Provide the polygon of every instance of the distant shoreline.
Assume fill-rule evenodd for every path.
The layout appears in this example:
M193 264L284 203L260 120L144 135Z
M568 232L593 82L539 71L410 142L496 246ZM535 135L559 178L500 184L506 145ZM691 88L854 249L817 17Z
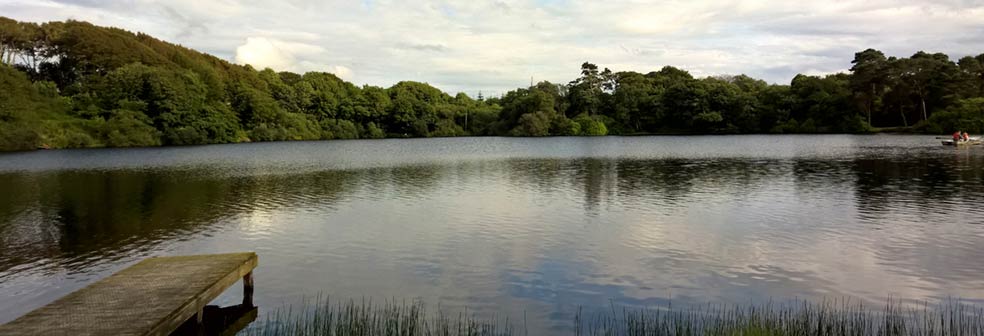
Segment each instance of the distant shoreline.
M246 141L227 143L210 143L183 145L135 146L121 147L103 146L56 148L39 148L33 149L0 151L0 153L9 153L64 150L75 149L121 149L132 148L136 149L159 148L175 148L214 145L225 145L259 143L321 142L371 140L406 140L429 139L462 138L504 138L527 139L574 138L634 137L689 136L753 136L757 135L766 136L785 136L838 135L869 135L884 134L907 135L924 135L928 136L933 134L916 133L909 130L901 130L897 128L886 128L870 132L860 133L708 133L704 134L696 133L681 133L683 132L616 134L601 136L570 136L560 135L538 136L517 136L483 135L442 136L426 137L391 137L367 139L331 139L297 140Z
M743 74L696 77L687 71L669 65L647 72L617 71L585 61L570 73L577 77L566 83L539 82L493 97L460 93L451 95L427 83L405 80L388 87L358 86L327 72L296 73L241 65L146 35L74 20L33 23L0 17L0 36L11 36L0 41L0 101L5 105L0 113L0 151L27 150L43 148L139 147L295 140L366 139L394 137L504 136L702 135L717 134L822 134L890 132L945 134L958 130L979 134L984 131L984 54L952 60L945 54L920 51L908 57L889 56L870 48L856 53L849 72L819 76L799 74L787 84L772 84ZM904 125L877 128L871 125Z

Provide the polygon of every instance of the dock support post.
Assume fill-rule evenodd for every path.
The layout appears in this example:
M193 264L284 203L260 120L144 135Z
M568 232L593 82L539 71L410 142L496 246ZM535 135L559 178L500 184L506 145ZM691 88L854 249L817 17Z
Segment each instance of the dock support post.
M254 284L253 279L252 272L248 272L243 278L244 291L242 305L246 307L252 307L253 305L252 297L254 289Z
M196 318L195 333L198 336L204 336L205 334L204 319L204 307L200 308L196 314Z

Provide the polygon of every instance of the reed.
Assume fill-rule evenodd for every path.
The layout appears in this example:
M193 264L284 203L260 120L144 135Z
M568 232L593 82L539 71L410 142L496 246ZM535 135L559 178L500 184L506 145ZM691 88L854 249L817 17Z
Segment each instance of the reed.
M629 336L656 335L843 335L914 335L923 336L966 335L984 335L984 309L954 300L948 300L935 305L906 305L893 300L880 307L867 307L861 303L853 303L849 300L816 302L801 301L796 303L735 306L709 305L682 310L664 309L613 309L606 313L593 315L584 320L579 312L575 318L574 335L625 335Z
M274 336L287 335L310 336L374 336L381 335L404 336L454 336L458 335L477 336L505 336L514 334L510 322L506 319L499 320L494 317L487 320L480 320L465 312L454 314L446 314L439 308L434 314L429 314L421 302L389 301L378 304L370 300L355 301L351 300L332 303L330 299L320 297L313 302L301 304L301 311L295 311L292 306L278 310L261 322L244 331L244 335L257 336Z
M618 308L613 305L604 312L584 313L580 308L574 315L569 334L580 336L623 335L628 336L675 335L714 335L745 336L768 335L867 336L912 335L921 336L984 335L984 309L955 300L946 300L937 304L914 305L891 301L882 306L874 307L847 300L815 302L802 301L753 305L708 305L677 309L671 307L647 309ZM370 300L336 302L318 299L297 312L289 308L279 310L245 331L245 335L338 335L449 336L453 335L486 336L525 334L525 328L516 329L507 319L479 319L467 313L447 314L440 310L429 314L421 302L388 302L376 305Z

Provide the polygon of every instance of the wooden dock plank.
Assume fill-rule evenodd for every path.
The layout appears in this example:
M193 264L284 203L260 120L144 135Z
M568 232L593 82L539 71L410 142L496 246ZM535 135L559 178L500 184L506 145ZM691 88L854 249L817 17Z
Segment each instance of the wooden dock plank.
M251 271L256 267L258 259L254 252L225 254L148 258L130 267L48 304L0 327L0 335L167 335L241 278L249 277L249 284L243 293L252 293Z

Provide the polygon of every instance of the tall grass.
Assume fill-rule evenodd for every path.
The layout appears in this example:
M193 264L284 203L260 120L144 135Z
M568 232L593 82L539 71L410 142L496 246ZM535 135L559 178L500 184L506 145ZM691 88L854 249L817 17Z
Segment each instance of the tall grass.
M302 304L302 310L296 313L292 307L279 310L260 323L246 330L243 334L253 336L274 336L287 335L310 336L318 335L331 336L375 336L379 335L406 336L452 336L456 335L479 336L505 336L514 334L511 324L507 319L499 320L493 318L489 320L479 320L466 312L453 315L445 313L439 309L433 314L427 314L424 303L416 302L385 302L381 304L374 304L370 299L357 302L352 300L333 303L328 299L317 298L313 304Z
M867 307L860 303L853 304L849 301L811 303L806 301L790 304L773 304L738 306L703 306L684 310L662 309L612 309L610 313L596 314L585 320L579 312L575 318L573 335L623 335L632 336L655 335L878 335L917 335L921 336L966 335L984 335L984 310L951 299L936 305L924 304L920 306L906 305L891 301L881 307Z
M579 309L572 317L573 323L567 334L596 336L605 335L643 336L656 335L717 335L740 336L767 335L839 335L852 336L875 335L879 336L900 335L934 336L959 335L984 335L984 309L954 300L948 300L938 304L908 305L892 301L881 307L870 307L848 301L827 301L816 304L804 301L782 304L768 303L761 305L717 306L711 305L681 309L668 308L654 309L635 309L611 307L607 312L585 313ZM278 311L246 331L245 335L311 335L346 336L350 335L449 336L454 335L487 336L524 334L525 326L517 331L508 320L480 320L465 313L449 315L439 310L429 315L421 302L401 303L388 302L377 306L370 301L350 301L334 303L319 299L298 313L288 309Z

